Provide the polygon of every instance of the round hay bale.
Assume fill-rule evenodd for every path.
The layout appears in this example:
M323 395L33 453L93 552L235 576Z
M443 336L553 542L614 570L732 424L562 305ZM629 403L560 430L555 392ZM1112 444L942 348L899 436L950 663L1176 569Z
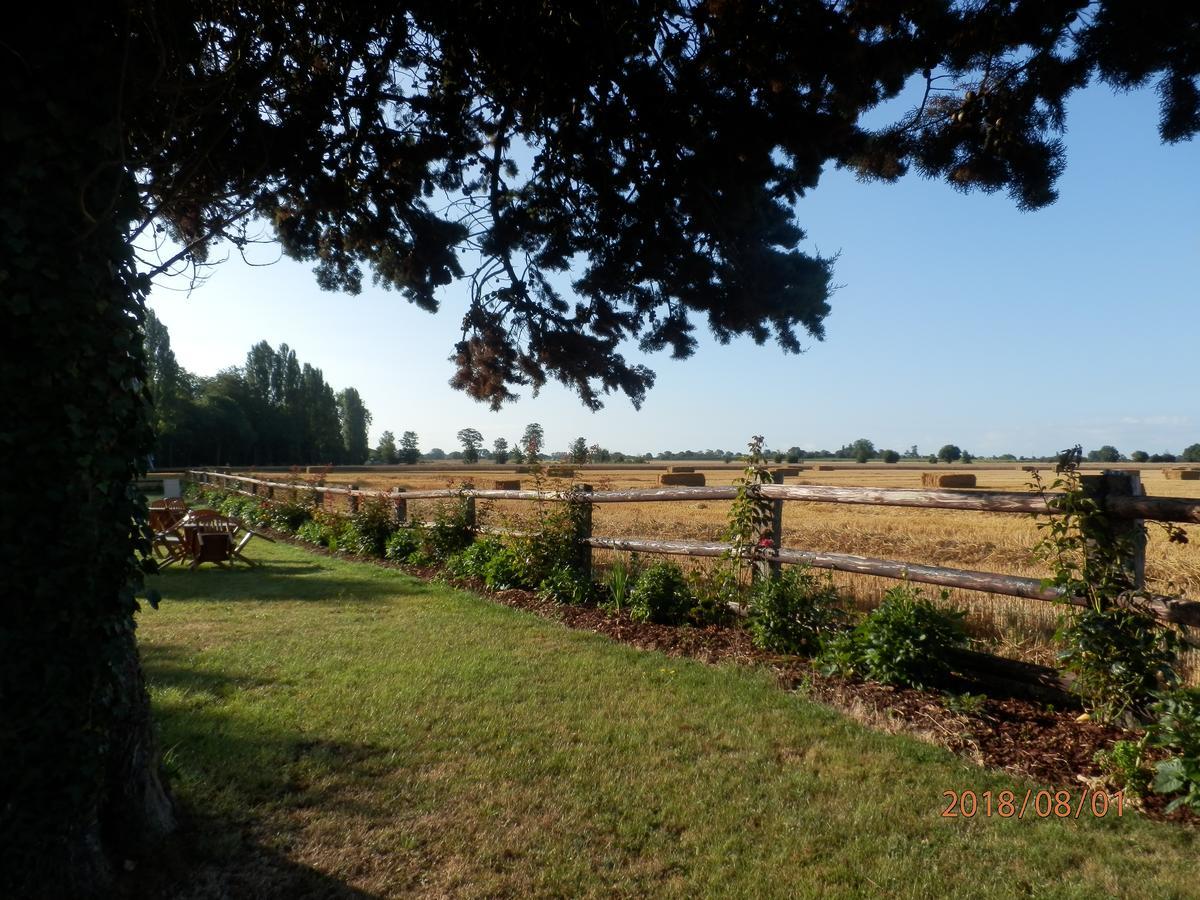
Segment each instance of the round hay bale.
M701 473L696 473L664 473L659 475L659 484L666 486L705 486L705 476Z

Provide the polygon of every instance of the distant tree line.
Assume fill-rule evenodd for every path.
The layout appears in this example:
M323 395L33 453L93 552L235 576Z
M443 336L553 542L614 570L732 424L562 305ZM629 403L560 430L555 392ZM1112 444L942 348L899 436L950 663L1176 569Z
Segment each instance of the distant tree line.
M281 465L313 463L362 464L369 456L368 432L372 417L356 388L348 387L336 394L319 369L299 361L294 350L283 343L276 349L264 340L250 348L243 367L230 367L210 377L190 373L176 361L165 325L149 310L144 334L156 440L152 463L161 468L203 464L230 465Z

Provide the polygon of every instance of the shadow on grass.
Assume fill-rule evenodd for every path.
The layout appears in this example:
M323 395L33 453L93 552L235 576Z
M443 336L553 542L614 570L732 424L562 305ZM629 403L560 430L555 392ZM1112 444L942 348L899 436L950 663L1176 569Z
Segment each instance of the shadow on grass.
M418 596L435 592L429 584L409 576L377 569L367 573L342 572L319 562L268 561L254 567L237 566L229 569L206 565L194 570L172 567L147 580L148 586L158 590L165 601L229 602L246 600L261 601L379 601L400 596Z
M180 829L163 851L140 863L118 895L133 900L206 900L231 897L363 900L377 896L350 886L328 873L296 861L305 849L322 854L334 866L355 852L355 847L304 848L305 826L314 810L331 817L354 816L385 820L390 810L363 800L364 793L353 789L396 767L392 751L366 744L329 740L274 721L268 724L227 701L241 692L270 686L279 680L238 672L209 672L187 665L188 649L166 644L146 654L144 666L153 694L174 688L174 702L155 702L167 780L177 801Z

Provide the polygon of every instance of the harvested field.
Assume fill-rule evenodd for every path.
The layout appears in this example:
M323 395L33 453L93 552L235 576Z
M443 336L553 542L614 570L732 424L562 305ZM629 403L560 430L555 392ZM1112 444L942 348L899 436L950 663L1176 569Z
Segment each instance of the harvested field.
M1039 537L1036 521L1030 516L964 511L789 502L784 504L783 545L789 547L845 553L1039 578L1050 575L1046 566L1032 558L1031 550ZM968 627L995 653L1052 665L1055 653L1050 641L1062 610L1051 603L951 589L949 602L969 610ZM712 500L664 503L599 504L593 511L594 533L599 536L705 540L720 540L725 529L730 503ZM1200 599L1200 528L1190 528L1192 539L1186 546L1169 542L1163 529L1150 526L1147 554L1147 584L1151 591ZM804 473L806 482L817 484L919 489L926 465L815 465ZM387 490L399 479L414 489L450 488L471 472L481 479L498 474L493 466L443 468L423 465L371 475L330 473L327 483ZM598 490L656 488L662 467L588 467L579 472ZM862 611L873 607L894 581L863 575L833 573L834 580ZM978 464L973 467L980 490L1027 491L1030 475L1015 464L1003 467ZM1161 466L1140 467L1149 494L1200 499L1200 482L1160 477ZM477 508L483 521L496 525L519 521L531 513L533 504L511 501L480 501ZM732 485L741 474L738 464L697 463L708 485ZM409 514L415 518L432 518L434 501L409 501ZM542 486L553 491L567 489L570 481L546 477ZM615 557L611 552L595 551L598 566ZM676 558L684 567L706 563Z
M922 475L922 486L930 488L973 488L977 486L976 474L970 473L954 473L926 472Z

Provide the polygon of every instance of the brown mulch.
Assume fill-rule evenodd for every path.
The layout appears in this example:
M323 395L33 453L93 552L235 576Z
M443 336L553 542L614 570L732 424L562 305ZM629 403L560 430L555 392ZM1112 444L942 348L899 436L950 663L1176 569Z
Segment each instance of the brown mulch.
M1138 740L1141 734L1119 726L1077 721L1079 710L1056 709L1024 698L987 696L975 712L948 707L950 695L937 691L913 689L824 675L807 659L770 653L754 647L746 629L735 626L681 627L633 621L628 615L590 606L567 606L525 590L493 591L477 580L453 579L436 567L413 567L366 557L356 557L314 546L285 533L271 532L278 540L326 555L374 563L428 580L438 580L573 628L598 633L640 649L695 659L708 664L733 663L770 669L783 688L803 693L805 697L849 715L874 728L917 736L990 768L1033 779L1047 788L1080 789L1083 784L1114 794L1114 788L1104 786L1094 755L1119 740ZM1139 802L1150 818L1193 824L1200 823L1200 817L1186 809L1165 814L1169 798L1151 793ZM959 680L956 689L971 688L971 683Z

